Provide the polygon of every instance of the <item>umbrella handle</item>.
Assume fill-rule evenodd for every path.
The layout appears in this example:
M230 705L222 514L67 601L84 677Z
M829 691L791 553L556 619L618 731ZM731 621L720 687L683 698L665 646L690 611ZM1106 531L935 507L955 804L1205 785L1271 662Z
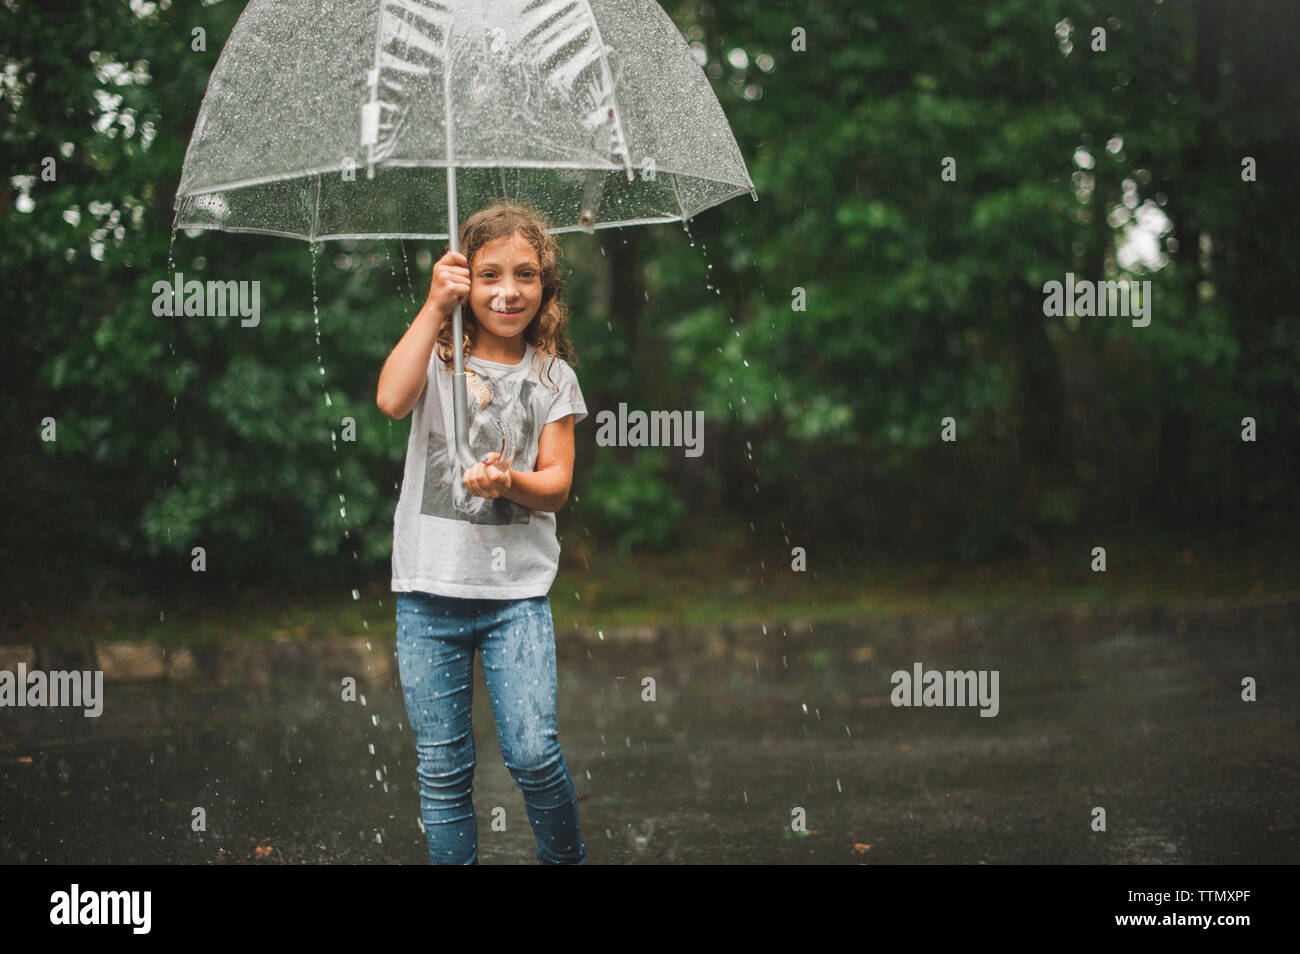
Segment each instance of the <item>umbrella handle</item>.
M513 462L517 452L509 449L507 435L505 428L501 426L500 422L494 420L494 423L501 432L502 436L502 444L499 459L495 463L497 466L508 469Z

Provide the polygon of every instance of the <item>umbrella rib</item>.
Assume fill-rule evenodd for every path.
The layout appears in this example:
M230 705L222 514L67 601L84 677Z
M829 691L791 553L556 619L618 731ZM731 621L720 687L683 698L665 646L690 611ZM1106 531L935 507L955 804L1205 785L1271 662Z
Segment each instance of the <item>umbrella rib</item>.
M588 0L581 0L590 20L595 37L603 74L609 91L609 99L621 149L621 156L629 182L634 181L634 173L617 98L615 85L606 54L605 46L597 19Z
M675 173L667 173L671 176L671 181L675 198L677 202L683 223L687 221L686 211L680 193L678 186L678 175Z
M371 69L367 72L367 84L369 88L368 108L373 112L378 112L383 108L377 103L379 75L378 71L382 46L384 7L384 0L377 0L377 11L374 50ZM367 177L373 179L375 159L376 141L369 141L365 143L367 147ZM363 127L362 134L363 141L369 138ZM379 123L376 116L375 120L376 134Z

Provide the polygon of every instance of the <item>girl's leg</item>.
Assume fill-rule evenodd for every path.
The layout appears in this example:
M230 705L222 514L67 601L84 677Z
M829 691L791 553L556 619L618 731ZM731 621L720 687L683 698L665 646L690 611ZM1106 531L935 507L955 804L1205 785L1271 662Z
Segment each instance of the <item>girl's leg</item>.
M487 607L478 618L479 647L496 721L497 734L505 764L522 791L528 818L538 845L538 861L543 864L585 864L586 852L580 833L576 793L557 737L556 718L556 666L554 632L549 598L543 597L510 601L481 601Z
M473 648L472 601L415 592L396 594L397 652L405 706L416 743L421 814L432 864L477 864L477 831L471 796L475 759L471 716Z

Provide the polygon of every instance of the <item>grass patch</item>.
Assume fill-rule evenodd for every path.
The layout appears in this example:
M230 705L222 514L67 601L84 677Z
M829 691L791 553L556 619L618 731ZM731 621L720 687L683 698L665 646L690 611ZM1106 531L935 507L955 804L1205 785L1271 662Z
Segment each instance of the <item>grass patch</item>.
M1163 538L1149 533L1106 536L1108 572L1095 574L1090 568L1092 542L1062 543L1047 553L968 564L935 560L927 554L810 546L804 573L791 570L789 549L784 543L762 548L746 528L700 525L670 553L621 555L600 550L591 538L564 534L562 565L550 593L558 633L576 623L595 627L628 624L715 623L744 620L827 619L940 611L982 612L1122 604L1165 605L1201 600L1300 597L1294 545L1279 543L1243 548L1218 541ZM50 601L34 607L32 593L23 594L27 617L7 627L0 640L9 644L147 640L170 645L203 645L231 641L279 641L366 635L387 640L394 636L395 599L384 567L372 582L358 585L360 599L353 599L349 585L294 592L238 587L215 593L200 586L98 601L91 607Z

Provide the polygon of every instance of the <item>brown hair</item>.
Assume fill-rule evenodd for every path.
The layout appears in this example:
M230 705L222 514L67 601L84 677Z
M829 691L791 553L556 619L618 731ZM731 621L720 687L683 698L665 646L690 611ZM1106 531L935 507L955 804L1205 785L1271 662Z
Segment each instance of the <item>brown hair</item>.
M538 312L524 331L524 340L534 346L537 352L560 358L576 368L576 356L567 335L568 311L562 299L563 281L560 269L560 252L558 242L548 231L544 217L534 209L516 201L500 201L478 211L461 223L459 230L459 249L472 268L475 256L483 246L497 239L517 233L533 247L540 263L543 292ZM439 328L435 344L437 355L448 369L453 367L452 335L453 325L449 316ZM462 308L462 352L467 358L471 353L477 337L478 325L468 301ZM552 383L553 391L559 387Z

